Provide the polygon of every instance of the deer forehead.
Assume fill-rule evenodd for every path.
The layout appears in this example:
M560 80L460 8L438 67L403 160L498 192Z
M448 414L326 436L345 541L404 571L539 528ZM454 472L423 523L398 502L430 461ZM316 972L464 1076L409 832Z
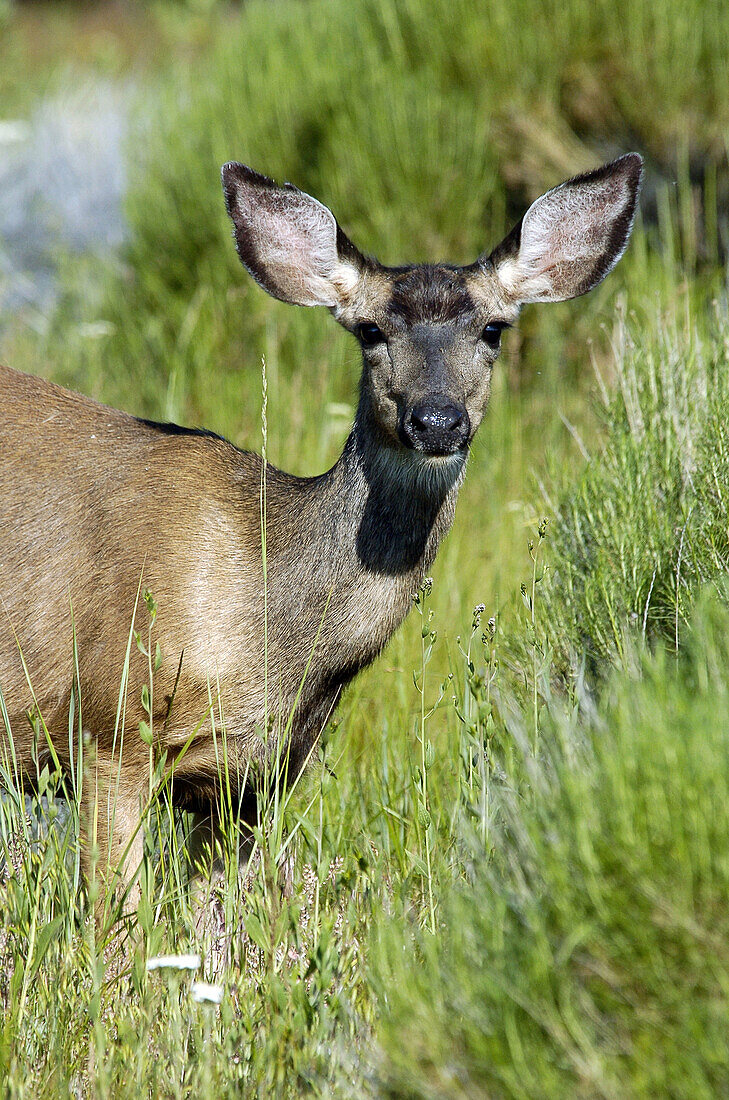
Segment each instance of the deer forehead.
M400 330L418 325L450 325L466 327L489 318L513 322L518 314L518 308L488 265L474 264L467 267L459 267L443 264L427 264L390 268L372 263L357 284L352 285L346 301L336 315L341 322L352 325L369 320L384 324L389 322Z

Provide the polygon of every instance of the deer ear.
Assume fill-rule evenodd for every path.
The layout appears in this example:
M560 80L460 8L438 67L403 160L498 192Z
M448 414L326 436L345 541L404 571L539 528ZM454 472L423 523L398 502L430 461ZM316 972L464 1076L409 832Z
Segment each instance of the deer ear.
M290 184L280 187L272 180L239 163L228 163L222 167L223 188L227 210L233 222L236 247L242 263L261 286L276 298L297 305L341 307L351 294L359 279L363 258L340 229L332 213L320 202Z
M520 304L532 302L560 301L584 294L602 281L624 253L631 231L639 192L642 170L642 159L637 153L630 153L594 171L574 178L549 191L534 202L519 224L491 254L487 262L509 296Z

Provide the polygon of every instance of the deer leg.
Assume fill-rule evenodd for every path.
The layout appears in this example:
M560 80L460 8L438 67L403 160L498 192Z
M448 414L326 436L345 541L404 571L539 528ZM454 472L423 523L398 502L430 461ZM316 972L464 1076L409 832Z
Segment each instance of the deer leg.
M225 852L230 843L229 828L223 825L215 809L192 814L193 822L186 843L186 853L190 866L190 897L196 934L203 941L208 971L214 975L221 973L229 957L234 929L228 926L225 901L226 879ZM237 837L238 854L238 885L241 892L245 890L247 880L250 874L253 839L250 831L242 826Z
M209 973L215 977L223 971L229 955L230 941L225 918L225 906L220 892L225 882L224 852L226 843L217 813L212 809L208 812L197 812L192 815L192 826L186 840L186 852L190 870L190 900L196 936L202 943Z
M114 894L124 897L124 912L136 912L139 900L139 886L135 881L143 856L143 837L140 823L141 799L137 772L125 768L119 758L104 753L97 748L95 759L90 764L85 775L81 809L82 849L82 866L88 886L97 888L95 911L97 926L103 927L111 913Z
M209 811L192 813L193 823L186 841L186 854L189 862L191 891L194 898L205 898L210 892L210 888L220 886L225 876L225 852L233 843L237 846L238 874L239 881L243 884L250 877L251 859L255 846L252 831L243 817L223 825L215 809ZM231 850L231 860L236 854ZM231 838L230 832L236 834Z
M191 879L191 886L196 892L206 881L213 883L219 880L224 872L223 854L225 839L217 813L211 809L209 812L196 812L192 814L192 826L186 838L186 855L190 865Z

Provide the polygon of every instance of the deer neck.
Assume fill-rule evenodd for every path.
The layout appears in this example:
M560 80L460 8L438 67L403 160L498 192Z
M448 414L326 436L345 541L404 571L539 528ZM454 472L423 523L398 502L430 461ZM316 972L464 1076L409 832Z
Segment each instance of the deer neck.
M436 464L383 439L372 414L367 395L363 395L351 434L336 465L320 478L300 479L272 473L267 494L268 536L267 540L268 654L282 713L289 714L295 708L298 717L292 730L293 742L305 753L331 712L342 686L378 655L411 609L413 598L432 563L439 544L453 521L457 494L465 470L465 454Z
M434 460L400 445L386 436L376 423L368 393L363 391L354 425L339 461L326 478L325 493L339 504L348 519L347 530L349 537L341 547L340 566L352 568L364 580L365 576L410 579L416 588L432 564L440 542L452 524L458 491L465 471L465 453Z

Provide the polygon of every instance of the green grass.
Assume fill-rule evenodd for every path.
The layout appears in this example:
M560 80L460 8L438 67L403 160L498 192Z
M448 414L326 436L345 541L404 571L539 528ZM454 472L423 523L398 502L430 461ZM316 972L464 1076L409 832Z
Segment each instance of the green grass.
M659 638L678 651L695 592L702 583L715 582L729 567L726 519L727 448L725 414L727 403L726 341L727 319L723 309L700 305L676 317L658 311L646 322L621 323L615 330L616 390L605 392L601 414L609 446L593 452L581 476L560 471L548 491L554 512L550 536L549 574L540 589L545 627L542 641L554 645L556 662L565 666L587 663L595 676L622 659L635 632L651 643Z
M66 30L39 42L37 65L27 64L35 16L19 11L2 31L7 111L30 111L36 95L81 71L66 51L77 30L89 45L84 68L109 79L133 70L142 84L130 149L129 240L122 256L106 261L64 258L62 302L52 316L4 319L2 358L140 414L210 427L245 447L261 449L261 357L268 376L268 457L293 473L319 473L335 460L348 430L359 371L359 351L323 312L291 309L264 296L237 264L221 197L218 167L232 157L299 184L330 205L359 246L389 262L423 258L467 261L495 243L533 197L562 178L633 147L648 157L643 217L626 257L600 290L581 301L526 312L497 369L491 410L476 442L453 531L441 549L423 619L415 611L376 665L350 687L315 762L283 809L265 818L248 882L231 873L215 904L232 934L221 1006L193 1002L190 974L145 971L148 956L200 947L178 843L180 824L158 797L137 927L113 934L107 965L87 913L75 830L41 830L22 802L3 802L0 823L10 855L0 888L0 1077L5 1095L168 1096L713 1096L729 1088L726 1042L727 677L727 307L722 257L726 244L729 17L720 3L534 4L252 2L240 8L158 5L151 14L112 15L106 29L72 8L53 15ZM292 882L288 897L275 884L283 864Z
M383 1095L428 1098L481 1096L540 1097L593 1096L716 1097L729 1088L728 998L729 750L726 588L719 599L706 597L692 621L688 644L678 660L665 652L639 663L634 676L614 676L599 707L570 712L555 698L544 718L541 760L524 760L530 783L493 785L499 823L486 847L466 822L458 827L464 872L443 904L439 937L387 925L379 930L382 990L391 1007L380 1030L378 1084ZM521 717L509 723L508 733L524 746L531 733Z

